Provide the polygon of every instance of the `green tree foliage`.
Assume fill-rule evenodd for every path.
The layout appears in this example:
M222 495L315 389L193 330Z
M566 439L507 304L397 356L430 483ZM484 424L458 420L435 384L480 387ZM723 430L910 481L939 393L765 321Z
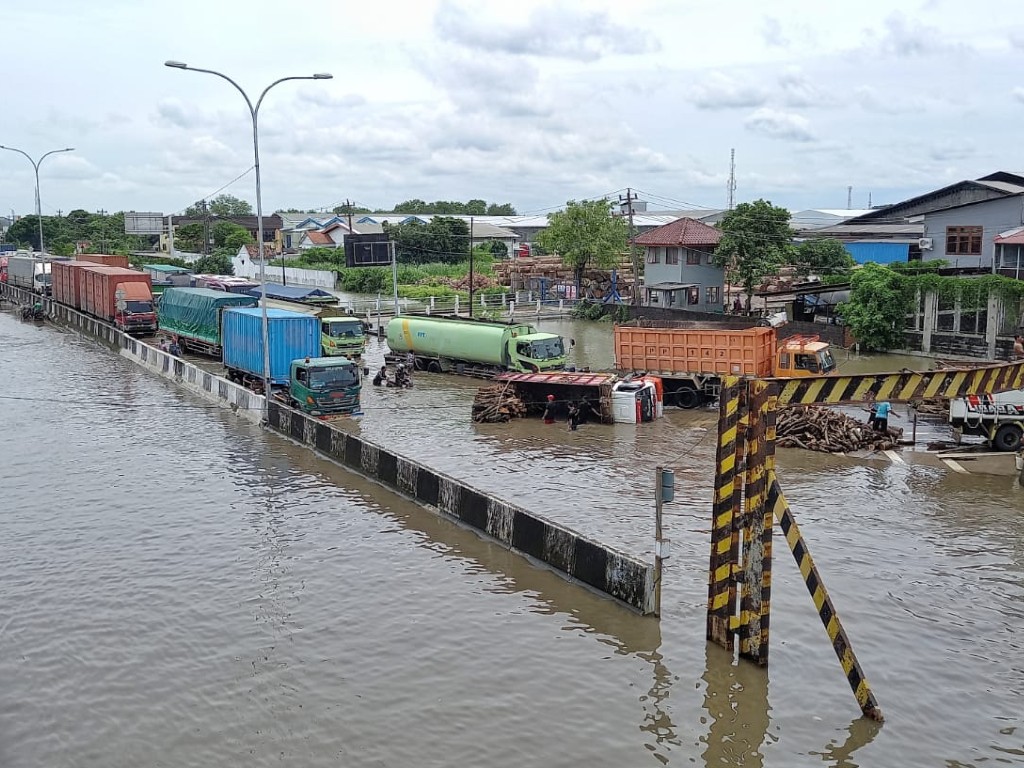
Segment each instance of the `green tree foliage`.
M229 194L221 194L207 202L207 212L213 216L246 216L253 215L252 207L248 202ZM201 204L197 202L186 209L184 215L189 218L201 218L204 214Z
M231 248L236 254L240 246L256 242L246 228L228 221L218 221L210 228L215 247L222 248L222 247Z
M830 239L813 239L804 241L796 247L793 259L799 275L803 277L813 274L822 277L839 275L848 276L856 263L852 256L839 241Z
M863 348L870 350L883 351L903 346L903 331L907 312L912 300L913 289L905 277L895 271L873 263L868 263L854 273L852 278L850 300L839 307L839 312Z
M511 203L497 204L491 204L487 206L486 215L503 216L513 216L517 213L515 208Z
M42 216L45 244L48 252L58 255L71 255L77 242L88 242L90 250L97 252L114 253L127 253L131 251L149 249L153 239L124 234L124 213L108 214L93 214L81 209L74 209L66 217ZM24 217L13 223L8 231L7 239L23 248L39 249L38 220L34 215Z
M609 199L590 201L568 201L565 210L548 215L549 226L537 236L536 242L545 252L558 254L564 264L574 270L577 290L581 284L583 274L589 267L608 268L616 264L621 255L628 248L628 235L627 224L623 218L612 216Z
M226 252L226 249L220 249L211 255L203 256L192 264L191 268L197 273L202 274L225 275L233 275L234 272L230 253Z
M508 246L503 242L495 240L485 243L486 247L495 258L506 258L508 255Z
M333 208L332 212L337 215L360 214L372 213L371 209L350 204L351 205L340 205Z
M734 209L726 213L719 225L724 235L715 252L714 264L726 268L728 281L733 284L738 283L742 286L746 295L746 307L749 312L754 289L767 277L776 274L780 266L786 263L791 258L793 232L789 226L790 214L788 210L773 205L768 201L760 199L752 203L741 203Z
M395 243L399 263L423 264L433 262L450 264L460 262L468 257L469 225L464 220L447 217L435 216L428 225L417 222L388 226L386 230Z
M198 253L203 251L204 228L201 223L191 223L174 227L174 240L175 250L190 253Z
M472 199L466 202L440 200L429 203L420 199L409 199L394 206L392 213L401 214L480 215L515 215L515 209L510 203L498 204L489 204L483 199Z

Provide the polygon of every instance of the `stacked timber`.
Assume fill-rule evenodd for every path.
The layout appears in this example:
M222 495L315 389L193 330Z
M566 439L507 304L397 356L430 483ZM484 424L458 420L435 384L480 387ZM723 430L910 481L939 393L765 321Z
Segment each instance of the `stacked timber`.
M917 400L913 400L909 403L919 415L927 415L946 416L949 411L949 399L940 397L933 397Z
M527 407L514 388L505 383L482 387L476 393L472 408L472 420L479 423L502 423L507 422L514 418L524 417L527 412Z
M498 262L494 264L494 273L500 284L509 285L521 289L535 289L538 281L542 278L548 281L550 285L573 285L575 281L575 271L570 267L565 265L557 254L544 256L518 257ZM582 298L602 299L611 292L612 282L611 269L588 269L581 275L581 286ZM624 298L630 296L635 282L632 263L628 254L623 254L618 262L613 268L617 271L616 286L618 291Z
M779 411L776 428L776 445L780 447L795 447L822 452L835 453L845 453L860 450L888 450L897 446L903 430L889 427L886 433L877 432L869 425L845 414L822 407L796 406Z

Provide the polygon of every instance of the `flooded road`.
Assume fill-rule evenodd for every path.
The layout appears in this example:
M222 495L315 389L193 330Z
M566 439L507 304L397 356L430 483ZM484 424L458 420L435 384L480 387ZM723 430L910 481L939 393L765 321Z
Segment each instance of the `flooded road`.
M780 453L780 479L885 715L884 727L862 721L784 541L776 538L770 672L738 664L703 639L715 414L677 411L651 427L589 426L576 433L531 422L473 427L468 405L479 382L422 374L411 391L367 389L365 417L349 426L409 455L636 552L651 551L653 466L660 461L677 468L677 502L666 507L666 535L673 539L661 622L637 616L270 434L145 373L92 342L0 314L0 461L5 470L0 526L0 766L276 765L417 766L861 765L944 766L1024 763L1024 496L1013 480L791 451ZM596 357L601 352L599 323L564 331Z

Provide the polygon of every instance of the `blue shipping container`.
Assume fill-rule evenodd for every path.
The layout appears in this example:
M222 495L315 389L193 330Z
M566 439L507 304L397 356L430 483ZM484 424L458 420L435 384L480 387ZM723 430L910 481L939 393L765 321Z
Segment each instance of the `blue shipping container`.
M289 383L291 362L297 359L320 356L321 346L320 320L316 316L274 308L267 308L270 350L271 384L285 386ZM259 377L263 376L263 353L262 308L234 308L226 310L223 315L222 341L223 345L223 361L226 367L243 371Z

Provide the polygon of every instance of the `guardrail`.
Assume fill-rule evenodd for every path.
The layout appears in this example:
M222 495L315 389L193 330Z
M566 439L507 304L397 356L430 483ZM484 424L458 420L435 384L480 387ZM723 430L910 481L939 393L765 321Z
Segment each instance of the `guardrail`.
M480 294L472 300L473 315L503 318L550 316L555 317L567 314L580 302L575 300L559 299L541 299L534 292L521 291L499 294ZM400 298L398 302L399 313L418 313L448 315L469 315L470 307L468 299L458 296L432 296L418 299ZM394 313L395 300L382 294L375 299L341 300L342 306L353 314L372 320L378 317L391 317Z

